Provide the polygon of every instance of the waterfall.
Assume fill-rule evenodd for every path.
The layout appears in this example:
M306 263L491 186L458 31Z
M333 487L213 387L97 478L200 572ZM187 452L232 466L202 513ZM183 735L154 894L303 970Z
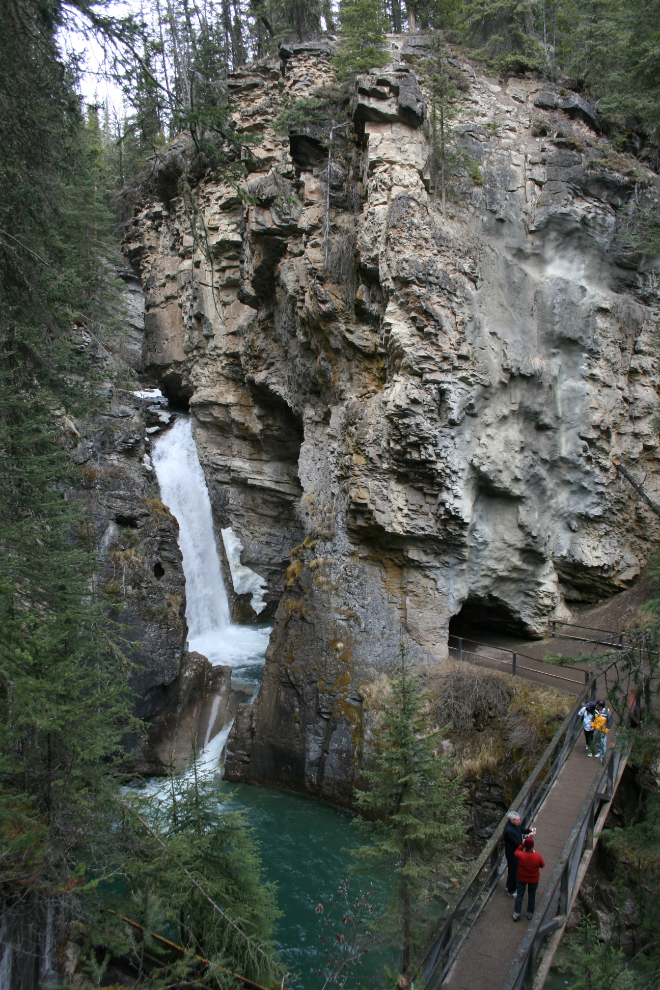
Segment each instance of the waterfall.
M182 418L154 446L153 460L161 491L161 497L179 523L179 545L182 553L185 578L187 603L186 614L191 644L212 633L221 634L230 624L229 607L219 562L213 527L211 505L202 468L199 461L189 418Z
M189 629L189 648L204 655L215 665L225 664L234 668L237 679L254 682L259 680L270 629L236 625L230 622L229 604L220 565L214 531L211 504L204 474L198 456L190 416L182 416L154 443L153 462L163 500L179 523L179 545L182 553L186 590L186 617Z

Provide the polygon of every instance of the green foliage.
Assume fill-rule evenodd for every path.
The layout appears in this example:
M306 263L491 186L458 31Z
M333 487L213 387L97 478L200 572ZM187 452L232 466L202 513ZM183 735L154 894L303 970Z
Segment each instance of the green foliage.
M587 3L582 0L572 0L565 9L563 30L560 35L558 48L562 66L584 85L599 102L600 109L620 119L619 126L641 126L656 143L660 140L660 37L658 31L660 5L657 0L651 3L634 0L625 4L616 4L603 0Z
M537 26L541 13L541 3L536 0L466 0L462 23L465 39L479 57L483 59L500 73L505 75L543 69L547 64L547 55L537 31Z
M603 990L609 988L620 990L640 990L651 986L646 979L637 980L637 975L628 966L630 960L626 958L623 952L609 941L602 941L596 928L591 922L587 921L580 927L578 948L575 961L572 967L574 978L566 982L571 990Z
M428 697L421 691L402 642L400 657L394 668L391 697L383 705L377 741L379 749L372 769L365 772L368 789L356 791L356 805L365 817L356 822L372 842L355 852L357 862L369 870L387 869L394 871L393 893L383 924L402 950L402 971L407 968L422 940L426 924L431 920L433 891L430 883L431 869L448 868L456 845L463 836L462 797L457 785L450 779L448 762L437 753L438 730L434 727Z
M149 986L166 986L194 978L202 964L206 980L226 982L227 971L236 971L263 984L270 984L280 973L274 957L273 930L278 914L274 888L263 880L258 848L243 813L232 809L229 797L220 798L215 781L200 775L201 769L193 758L190 769L182 776L171 775L160 791L144 797L135 792L125 800L124 844L134 852L123 867L124 884L107 889L105 903L117 909L116 916L103 911L96 915L85 955L91 964L95 947L109 945L147 963ZM122 921L121 914L153 933L164 935L186 951L175 951ZM159 962L156 971L144 958L145 951Z
M75 493L76 476L67 449L76 442L72 418L92 407L94 369L84 363L71 320L104 319L116 304L116 289L108 270L110 218L101 194L98 117L92 109L85 124L72 84L72 67L61 64L53 38L53 22L42 4L16 0L5 5L0 28L0 115L4 137L0 149L0 445L4 465L0 474L0 753L0 832L5 852L3 874L9 884L45 891L69 881L76 858L97 847L108 826L121 740L127 731L135 730L126 678L129 667L118 632L107 620L96 594L94 529Z
M430 185L436 200L440 189L443 214L445 211L448 172L468 163L469 159L452 143L453 136L449 122L457 115L459 91L449 71L446 47L438 34L433 41L436 56L427 62L430 87L430 137L431 153L429 162L430 168Z
M385 35L390 27L381 0L340 0L339 14L341 46L333 62L339 80L346 80L354 76L387 64L389 57L384 49Z
M321 97L311 96L287 102L273 121L273 127L276 132L282 134L292 133L322 124L329 119L329 100Z
M101 372L81 353L78 327L91 320L96 332L119 314L118 293L109 265L115 254L107 196L111 186L106 152L108 123L93 106L84 115L73 87L75 67L62 64L55 44L53 10L33 0L9 0L0 23L0 119L5 139L0 144L0 452L0 819L3 861L2 910L21 902L34 905L38 917L43 896L57 898L60 918L88 919L109 895L107 877L122 876L131 895L140 891L149 921L173 921L175 908L215 966L222 960L267 977L272 971L270 935L275 915L273 892L262 883L256 848L242 817L218 805L200 784L193 793L175 784L175 812L153 808L154 822L165 834L163 858L153 852L153 838L132 819L122 823L118 789L126 774L123 754L143 728L134 718L127 678L132 666L123 649L121 631L108 620L97 580L97 532L69 450L79 441L76 423L97 409L96 380ZM113 952L136 950L141 980L154 981L145 941L104 927L87 966L98 984ZM189 873L203 881L225 910L220 914L191 883ZM181 954L173 972L195 975L190 958ZM193 126L208 127L201 112Z

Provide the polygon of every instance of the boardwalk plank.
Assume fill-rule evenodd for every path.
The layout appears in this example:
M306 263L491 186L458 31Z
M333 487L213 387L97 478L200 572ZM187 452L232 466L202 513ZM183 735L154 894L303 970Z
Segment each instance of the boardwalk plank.
M454 990L499 990L521 943L527 927L526 910L526 895L520 922L514 923L512 918L514 901L505 894L504 878L497 887L468 937L458 957L442 986ZM598 759L588 757L580 738L546 798L533 823L536 828L535 847L544 857L547 866L542 870L537 896L538 904L581 808L590 786L600 766Z

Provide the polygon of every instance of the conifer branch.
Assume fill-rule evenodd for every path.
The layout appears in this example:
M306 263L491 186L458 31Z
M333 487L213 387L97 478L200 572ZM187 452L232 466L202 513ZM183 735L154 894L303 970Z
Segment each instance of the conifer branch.
M220 915L227 924L253 949L270 965L271 960L268 955L260 946L255 944L252 940L215 902L180 861L171 852L162 839L131 805L119 799L119 804L130 814L136 818L149 834L173 860L216 913Z
M35 252L24 244L17 238L0 227L0 234L4 235L12 240L47 267L51 267L49 263Z

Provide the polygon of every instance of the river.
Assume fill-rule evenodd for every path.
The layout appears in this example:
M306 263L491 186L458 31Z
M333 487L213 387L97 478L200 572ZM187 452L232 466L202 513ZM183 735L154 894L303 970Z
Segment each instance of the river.
M277 883L279 908L283 915L277 926L279 953L292 974L286 985L308 989L323 985L317 976L326 958L318 936L323 934L322 917L314 912L320 896L323 901L334 895L347 876L351 863L350 850L365 841L352 823L353 816L330 805L305 796L249 785L230 785L221 780L221 769L230 722L208 741L200 759L207 773L217 778L219 793L232 792L236 804L244 808L260 844L266 878ZM190 417L182 416L154 443L153 460L163 501L177 519L186 585L186 611L190 649L206 655L212 663L232 666L232 680L258 691L270 628L231 624L229 606L218 557L210 499L194 441ZM366 959L357 982L370 984L385 960L379 952ZM375 883L375 904L383 902L385 880ZM350 889L357 894L360 883L352 880ZM258 581L252 580L252 585L258 591Z

